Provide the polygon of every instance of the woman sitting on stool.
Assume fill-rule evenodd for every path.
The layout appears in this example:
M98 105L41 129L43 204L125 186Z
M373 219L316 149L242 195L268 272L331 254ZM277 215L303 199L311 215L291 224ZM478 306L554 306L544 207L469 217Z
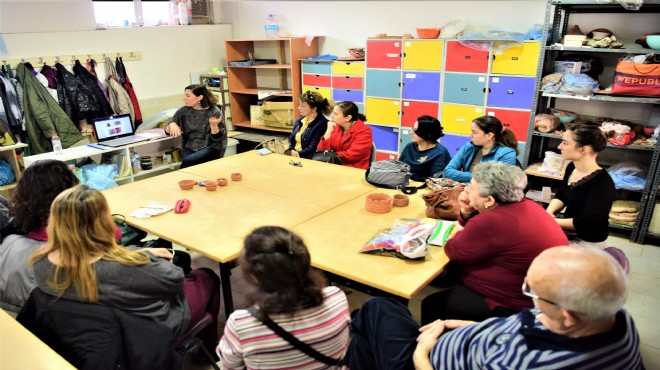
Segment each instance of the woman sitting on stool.
M371 128L365 124L367 118L358 112L358 108L355 103L348 101L343 101L336 104L331 115L331 120L328 124L327 130L318 145L317 150L335 150L341 161L341 165L365 169L369 167L373 145Z
M532 300L520 291L528 268L534 258L545 249L568 244L568 240L556 222L537 204L524 198L524 189L527 184L527 177L520 168L496 162L487 162L475 166L470 184L459 196L460 211L459 224L464 228L445 243L444 250L452 266L448 268L449 275L443 278L451 280L451 273L458 274L460 281L456 287L430 295L422 301L422 325L438 319L458 319L479 321L496 316L506 316L533 306Z

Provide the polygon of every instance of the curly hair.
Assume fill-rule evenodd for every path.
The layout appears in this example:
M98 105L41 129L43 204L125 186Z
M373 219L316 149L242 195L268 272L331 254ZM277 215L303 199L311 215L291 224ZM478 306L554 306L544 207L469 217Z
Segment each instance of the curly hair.
M323 287L327 285L324 276L318 271L311 267L311 258L306 246L300 237L286 229L276 226L264 226L256 229L245 238L240 263L245 278L255 289L247 294L248 304L259 306L261 315L267 315L271 313L293 314L300 309L320 306L323 302Z
M66 163L56 160L39 160L27 168L18 182L16 189L12 197L10 212L17 227L23 232L28 233L39 229L47 224L51 205L53 201L61 192L78 184L78 179L69 168Z

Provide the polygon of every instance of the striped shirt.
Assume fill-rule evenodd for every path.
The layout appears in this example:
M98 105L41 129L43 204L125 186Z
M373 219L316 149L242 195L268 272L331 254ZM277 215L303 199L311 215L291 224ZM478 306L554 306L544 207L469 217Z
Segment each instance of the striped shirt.
M507 318L493 318L474 325L465 326L441 336L430 355L430 359L435 369L541 369L545 370L564 369L597 370L620 369L635 370L644 368L639 350L639 337L631 317L624 309L617 313L615 326L608 332L581 338L569 338L549 331L533 315L539 311L526 310L518 314Z
M317 361L295 348L268 328L245 310L236 310L230 316L226 324L223 337L216 349L224 369L325 369L331 367ZM349 343L350 314L346 295L337 287L331 286L323 289L324 302L319 306L298 311L292 316L285 314L277 314L269 315L274 322L303 342L329 357L336 359L343 358Z

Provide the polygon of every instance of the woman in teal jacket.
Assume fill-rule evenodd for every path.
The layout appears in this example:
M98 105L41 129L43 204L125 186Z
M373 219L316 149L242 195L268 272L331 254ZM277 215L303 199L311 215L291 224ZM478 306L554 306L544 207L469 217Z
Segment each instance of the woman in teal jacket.
M457 153L452 159L446 167L442 175L443 178L449 178L461 182L470 182L472 178L471 170L477 163L494 161L505 163L511 165L516 165L516 157L518 153L518 143L512 131L503 127L502 123L498 118L491 116L482 116L474 120L471 125L471 142L466 143Z

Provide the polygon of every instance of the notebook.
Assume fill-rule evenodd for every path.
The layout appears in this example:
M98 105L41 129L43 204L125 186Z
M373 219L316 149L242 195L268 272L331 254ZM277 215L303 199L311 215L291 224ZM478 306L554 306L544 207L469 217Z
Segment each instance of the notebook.
M133 129L131 118L129 114L113 116L111 117L95 119L94 126L99 145L114 147L126 145L138 142L150 140L150 136L135 135Z

